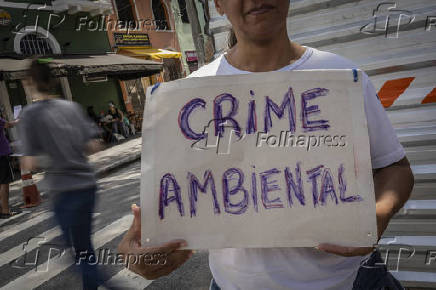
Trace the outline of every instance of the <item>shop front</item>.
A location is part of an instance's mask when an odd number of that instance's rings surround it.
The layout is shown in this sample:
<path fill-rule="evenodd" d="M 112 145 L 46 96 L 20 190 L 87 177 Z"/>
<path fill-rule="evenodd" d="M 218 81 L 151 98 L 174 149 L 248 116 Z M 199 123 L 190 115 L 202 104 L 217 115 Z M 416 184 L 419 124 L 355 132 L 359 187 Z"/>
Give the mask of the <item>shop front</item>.
<path fill-rule="evenodd" d="M 143 111 L 145 103 L 145 91 L 147 87 L 159 82 L 169 81 L 182 77 L 182 68 L 180 60 L 181 54 L 180 52 L 157 48 L 152 48 L 148 33 L 129 33 L 113 32 L 114 47 L 117 50 L 117 54 L 135 58 L 140 60 L 155 61 L 160 63 L 164 69 L 161 72 L 148 76 L 121 82 L 120 84 L 122 91 L 126 110 L 141 115 Z"/>
<path fill-rule="evenodd" d="M 80 104 L 86 109 L 92 106 L 97 113 L 107 111 L 109 102 L 112 102 L 122 110 L 125 109 L 121 98 L 122 94 L 119 84 L 120 80 L 127 81 L 158 74 L 162 69 L 162 64 L 152 61 L 142 60 L 121 55 L 111 53 L 102 55 L 74 56 L 55 56 L 46 59 L 51 67 L 53 74 L 61 80 L 66 80 L 69 92 L 65 93 L 61 82 L 57 93 L 63 98 L 75 101 Z M 27 82 L 27 72 L 32 59 L 22 59 L 0 58 L 0 102 L 2 115 L 11 120 L 17 117 L 19 111 L 25 106 L 39 99 L 38 93 Z M 10 135 L 11 139 L 16 140 L 16 131 L 11 131 Z"/>

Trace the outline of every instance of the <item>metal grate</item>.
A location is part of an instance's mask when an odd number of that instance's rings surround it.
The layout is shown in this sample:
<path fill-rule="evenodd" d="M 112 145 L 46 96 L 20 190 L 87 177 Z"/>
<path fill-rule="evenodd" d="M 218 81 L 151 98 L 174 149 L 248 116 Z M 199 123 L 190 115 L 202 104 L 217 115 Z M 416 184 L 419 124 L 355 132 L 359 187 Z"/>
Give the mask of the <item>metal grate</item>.
<path fill-rule="evenodd" d="M 20 42 L 20 46 L 21 54 L 30 56 L 31 55 L 49 55 L 53 54 L 53 51 L 47 39 L 47 38 L 42 37 L 35 33 L 31 33 L 33 34 L 28 34 L 23 37 Z"/>

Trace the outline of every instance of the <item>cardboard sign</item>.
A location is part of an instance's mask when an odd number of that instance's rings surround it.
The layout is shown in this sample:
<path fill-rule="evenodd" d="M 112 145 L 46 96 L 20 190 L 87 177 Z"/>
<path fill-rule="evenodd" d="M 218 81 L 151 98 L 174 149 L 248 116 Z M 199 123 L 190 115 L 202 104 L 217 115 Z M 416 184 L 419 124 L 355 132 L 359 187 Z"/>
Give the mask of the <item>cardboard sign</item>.
<path fill-rule="evenodd" d="M 324 242 L 347 246 L 372 246 L 377 240 L 375 202 L 369 146 L 360 71 L 344 70 L 312 71 L 273 72 L 185 79 L 162 84 L 158 87 L 148 88 L 144 115 L 141 190 L 142 224 L 142 242 L 144 246 L 161 244 L 173 239 L 186 239 L 189 248 L 312 247 Z"/>

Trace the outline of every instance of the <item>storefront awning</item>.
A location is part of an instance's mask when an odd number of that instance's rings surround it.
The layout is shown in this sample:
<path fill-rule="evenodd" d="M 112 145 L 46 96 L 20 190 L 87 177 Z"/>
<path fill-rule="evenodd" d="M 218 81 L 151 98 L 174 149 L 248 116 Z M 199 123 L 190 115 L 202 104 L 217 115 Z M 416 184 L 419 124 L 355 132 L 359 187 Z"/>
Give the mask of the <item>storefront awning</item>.
<path fill-rule="evenodd" d="M 158 73 L 162 70 L 162 64 L 154 61 L 146 60 L 111 53 L 102 55 L 82 55 L 72 56 L 54 57 L 48 62 L 52 68 L 53 74 L 59 77 L 74 75 L 97 76 L 110 76 L 122 79 L 132 79 L 152 75 Z M 29 67 L 31 63 L 32 59 L 15 59 L 5 58 L 0 60 L 0 79 L 12 80 L 25 78 Z"/>
<path fill-rule="evenodd" d="M 179 58 L 181 57 L 181 53 L 162 49 L 150 48 L 120 48 L 119 51 L 120 54 L 126 55 L 134 57 L 147 58 L 145 59 L 159 60 L 167 58 Z"/>

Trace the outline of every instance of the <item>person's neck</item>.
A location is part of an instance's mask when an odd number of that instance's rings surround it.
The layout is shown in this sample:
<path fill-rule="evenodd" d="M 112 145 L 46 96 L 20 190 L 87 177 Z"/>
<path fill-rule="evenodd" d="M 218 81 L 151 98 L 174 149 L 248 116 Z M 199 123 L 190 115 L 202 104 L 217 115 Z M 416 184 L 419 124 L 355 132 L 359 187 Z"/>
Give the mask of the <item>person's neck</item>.
<path fill-rule="evenodd" d="M 290 41 L 286 33 L 284 37 L 279 37 L 274 40 L 261 43 L 257 43 L 247 40 L 238 40 L 237 44 L 231 49 L 228 52 L 226 56 L 227 61 L 233 66 L 241 70 L 253 72 L 261 72 L 274 71 L 286 66 L 299 59 L 305 53 L 305 48 L 295 43 Z"/>

